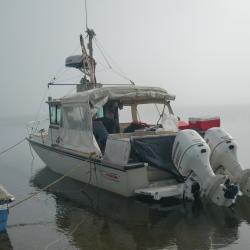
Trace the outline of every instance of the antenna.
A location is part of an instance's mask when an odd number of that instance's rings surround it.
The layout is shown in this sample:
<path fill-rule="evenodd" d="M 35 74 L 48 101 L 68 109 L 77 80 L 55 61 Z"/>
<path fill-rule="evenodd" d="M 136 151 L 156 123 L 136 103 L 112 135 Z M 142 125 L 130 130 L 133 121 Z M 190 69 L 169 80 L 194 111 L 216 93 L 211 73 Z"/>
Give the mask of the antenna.
<path fill-rule="evenodd" d="M 88 30 L 88 21 L 87 8 L 87 0 L 85 0 L 85 18 L 86 30 Z"/>

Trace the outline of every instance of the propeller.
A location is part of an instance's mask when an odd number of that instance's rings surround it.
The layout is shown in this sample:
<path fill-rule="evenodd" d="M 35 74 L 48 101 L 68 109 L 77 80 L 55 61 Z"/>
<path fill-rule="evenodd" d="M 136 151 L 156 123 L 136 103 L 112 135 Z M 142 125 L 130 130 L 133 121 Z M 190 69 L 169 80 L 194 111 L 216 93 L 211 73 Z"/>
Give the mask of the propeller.
<path fill-rule="evenodd" d="M 225 187 L 224 192 L 224 197 L 227 199 L 235 199 L 239 192 L 239 188 L 238 185 L 232 184 L 231 185 L 230 180 L 231 179 L 227 178 L 224 184 Z"/>

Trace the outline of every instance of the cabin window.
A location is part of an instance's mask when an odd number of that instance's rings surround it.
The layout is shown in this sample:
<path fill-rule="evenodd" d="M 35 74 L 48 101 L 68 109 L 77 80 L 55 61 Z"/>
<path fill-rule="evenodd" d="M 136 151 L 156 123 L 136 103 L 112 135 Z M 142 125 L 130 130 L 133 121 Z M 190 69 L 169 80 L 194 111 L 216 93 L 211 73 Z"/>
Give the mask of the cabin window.
<path fill-rule="evenodd" d="M 75 130 L 87 131 L 91 130 L 91 114 L 87 108 L 83 106 L 70 106 L 68 107 L 64 107 L 63 110 L 63 117 L 64 125 L 63 123 L 64 128 Z"/>
<path fill-rule="evenodd" d="M 60 125 L 61 119 L 61 107 L 58 105 L 51 105 L 50 108 L 50 124 L 55 125 Z"/>
<path fill-rule="evenodd" d="M 149 123 L 147 124 L 155 125 L 159 119 L 161 114 L 163 111 L 164 110 L 164 113 L 167 114 L 169 113 L 168 107 L 166 105 L 164 109 L 164 105 L 165 104 L 139 104 L 137 107 L 137 112 L 138 120 L 142 122 Z"/>
<path fill-rule="evenodd" d="M 132 122 L 131 107 L 129 106 L 124 106 L 122 110 L 121 108 L 119 111 L 119 119 L 120 123 L 126 123 L 130 122 L 128 123 Z"/>

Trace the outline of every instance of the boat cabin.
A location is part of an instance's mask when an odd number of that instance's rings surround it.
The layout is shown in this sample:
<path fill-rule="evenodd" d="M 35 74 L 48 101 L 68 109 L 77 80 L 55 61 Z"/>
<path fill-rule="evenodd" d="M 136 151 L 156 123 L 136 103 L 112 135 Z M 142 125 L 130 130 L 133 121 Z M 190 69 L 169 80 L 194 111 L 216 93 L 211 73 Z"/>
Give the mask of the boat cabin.
<path fill-rule="evenodd" d="M 141 87 L 129 85 L 127 86 L 116 86 L 97 88 L 81 92 L 56 100 L 48 99 L 50 118 L 50 134 L 53 144 L 63 144 L 68 147 L 72 148 L 81 147 L 86 144 L 86 147 L 82 148 L 81 151 L 89 152 L 89 149 L 95 152 L 99 152 L 104 150 L 107 138 L 109 134 L 132 133 L 138 130 L 146 129 L 147 131 L 153 130 L 153 126 L 162 127 L 162 119 L 164 115 L 174 115 L 170 105 L 170 101 L 175 99 L 175 96 L 171 95 L 163 89 L 152 87 Z M 141 119 L 139 110 L 141 109 L 145 113 L 152 112 L 147 117 L 154 116 L 158 118 L 155 122 L 149 122 Z M 155 111 L 152 110 L 152 105 L 154 105 Z M 151 105 L 151 110 L 146 109 Z M 91 143 L 92 147 L 88 148 Z"/>

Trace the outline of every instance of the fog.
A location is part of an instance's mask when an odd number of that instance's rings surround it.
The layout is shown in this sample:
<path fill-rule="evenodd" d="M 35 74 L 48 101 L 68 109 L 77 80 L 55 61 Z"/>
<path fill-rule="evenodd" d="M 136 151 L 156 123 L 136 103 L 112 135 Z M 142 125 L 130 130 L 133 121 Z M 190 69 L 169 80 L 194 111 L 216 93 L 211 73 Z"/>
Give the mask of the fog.
<path fill-rule="evenodd" d="M 143 0 L 88 0 L 88 27 L 95 29 L 97 41 L 104 49 L 107 58 L 115 71 L 122 71 L 123 75 L 132 80 L 138 85 L 146 85 L 163 87 L 176 96 L 175 106 L 205 106 L 249 104 L 250 58 L 250 2 L 246 0 Z M 57 83 L 77 83 L 81 77 L 81 73 L 73 69 L 65 70 L 64 65 L 65 58 L 70 55 L 80 53 L 79 34 L 85 31 L 85 21 L 84 0 L 67 1 L 63 0 L 32 0 L 12 1 L 2 0 L 0 11 L 0 67 L 1 71 L 0 78 L 1 89 L 0 94 L 0 116 L 19 116 L 38 113 L 40 105 L 48 95 L 58 97 L 70 92 L 73 87 L 51 87 L 48 91 L 47 84 L 55 75 Z M 97 74 L 98 82 L 111 83 L 130 83 L 105 67 L 105 60 L 96 47 L 95 54 L 98 63 Z M 45 112 L 47 106 L 42 104 L 41 113 Z"/>

